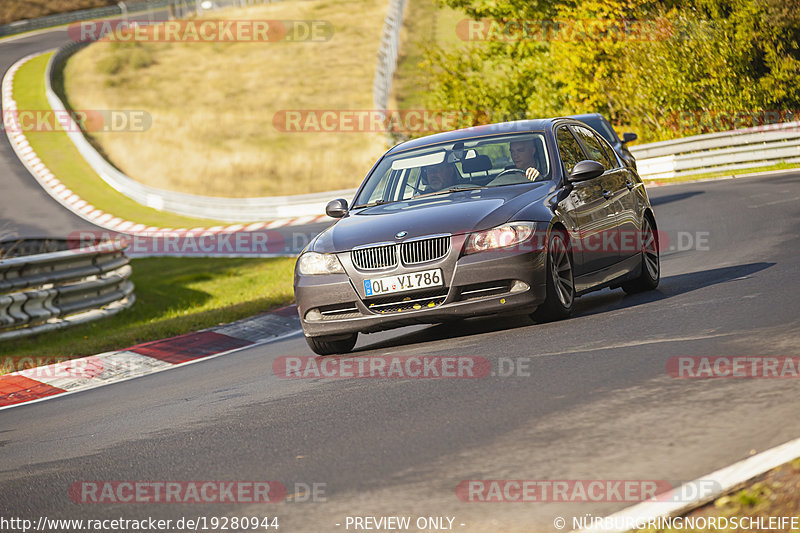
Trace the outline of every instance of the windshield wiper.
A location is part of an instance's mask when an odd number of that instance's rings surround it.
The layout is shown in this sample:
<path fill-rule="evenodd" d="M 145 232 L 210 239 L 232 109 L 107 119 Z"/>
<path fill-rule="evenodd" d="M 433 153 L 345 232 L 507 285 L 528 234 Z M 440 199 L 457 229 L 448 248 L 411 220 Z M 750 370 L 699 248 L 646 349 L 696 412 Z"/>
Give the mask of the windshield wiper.
<path fill-rule="evenodd" d="M 376 206 L 386 204 L 391 202 L 387 200 L 378 200 L 373 202 L 365 204 L 355 205 L 350 209 L 364 208 Z"/>
<path fill-rule="evenodd" d="M 445 194 L 464 191 L 474 190 L 487 188 L 486 186 L 474 185 L 459 185 L 448 188 L 420 195 L 416 196 L 415 195 L 412 199 L 436 195 Z"/>

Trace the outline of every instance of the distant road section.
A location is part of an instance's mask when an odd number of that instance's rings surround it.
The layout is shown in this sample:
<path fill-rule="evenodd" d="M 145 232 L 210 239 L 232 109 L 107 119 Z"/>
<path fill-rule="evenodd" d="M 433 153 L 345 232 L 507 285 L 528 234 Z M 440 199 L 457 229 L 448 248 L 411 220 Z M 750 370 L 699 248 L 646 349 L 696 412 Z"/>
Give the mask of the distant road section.
<path fill-rule="evenodd" d="M 10 145 L 7 135 L 3 132 L 0 136 L 0 239 L 19 237 L 31 238 L 36 237 L 65 237 L 73 231 L 98 229 L 94 225 L 67 210 L 43 190 L 20 161 Z M 0 70 L 4 73 L 19 59 L 30 54 L 56 48 L 68 42 L 69 38 L 66 31 L 61 29 L 0 42 Z"/>

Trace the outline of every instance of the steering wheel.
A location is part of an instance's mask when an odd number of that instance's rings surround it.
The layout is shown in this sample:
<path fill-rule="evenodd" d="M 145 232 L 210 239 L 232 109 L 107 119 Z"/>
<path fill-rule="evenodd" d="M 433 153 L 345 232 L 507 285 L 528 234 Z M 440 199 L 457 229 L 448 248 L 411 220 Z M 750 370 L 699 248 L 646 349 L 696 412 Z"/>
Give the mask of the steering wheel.
<path fill-rule="evenodd" d="M 501 173 L 494 177 L 494 179 L 498 179 L 503 176 L 508 174 L 515 173 L 521 173 L 525 176 L 525 171 L 522 170 L 517 168 L 509 168 L 511 169 L 506 169 L 501 172 Z"/>
<path fill-rule="evenodd" d="M 415 194 L 419 194 L 423 192 L 423 190 L 415 185 L 410 184 L 412 183 L 406 182 L 405 187 L 406 191 L 409 188 L 413 190 Z"/>

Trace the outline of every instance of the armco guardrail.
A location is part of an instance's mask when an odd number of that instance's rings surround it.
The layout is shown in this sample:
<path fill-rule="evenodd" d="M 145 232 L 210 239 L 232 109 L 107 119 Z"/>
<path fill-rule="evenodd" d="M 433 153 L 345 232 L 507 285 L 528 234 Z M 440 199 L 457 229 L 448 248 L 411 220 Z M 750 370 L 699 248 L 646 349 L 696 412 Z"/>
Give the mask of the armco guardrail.
<path fill-rule="evenodd" d="M 82 48 L 87 43 L 70 43 L 55 52 L 48 63 L 45 82 L 47 99 L 52 109 L 58 112 L 68 136 L 88 163 L 106 183 L 119 192 L 146 206 L 183 215 L 232 222 L 244 222 L 320 215 L 324 213 L 327 202 L 333 198 L 342 197 L 351 198 L 356 189 L 351 189 L 304 195 L 253 198 L 226 198 L 202 196 L 163 190 L 144 185 L 127 176 L 99 154 L 68 115 L 62 97 L 54 87 L 59 87 L 62 68 L 68 58 Z"/>
<path fill-rule="evenodd" d="M 115 5 L 56 14 L 33 19 L 25 19 L 0 26 L 0 37 L 8 36 L 35 30 L 58 26 L 84 20 L 127 15 L 165 8 L 171 4 L 175 5 L 175 0 L 151 0 L 149 1 L 136 1 L 120 2 Z M 188 0 L 188 4 L 194 4 L 194 0 Z M 185 0 L 181 0 L 182 5 Z"/>
<path fill-rule="evenodd" d="M 630 147 L 631 151 L 636 159 L 639 173 L 643 179 L 650 180 L 666 179 L 712 172 L 742 170 L 782 163 L 800 163 L 800 121 L 767 125 L 760 127 L 706 134 Z"/>
<path fill-rule="evenodd" d="M 373 86 L 373 99 L 376 110 L 383 111 L 387 109 L 389 96 L 391 92 L 393 78 L 397 63 L 400 33 L 403 23 L 403 16 L 406 0 L 390 0 L 386 17 L 385 17 Z"/>
<path fill-rule="evenodd" d="M 30 31 L 56 27 L 74 22 L 113 17 L 120 17 L 125 18 L 146 13 L 152 20 L 154 11 L 168 10 L 168 15 L 178 18 L 207 11 L 230 7 L 245 7 L 257 4 L 269 3 L 282 0 L 213 0 L 198 3 L 198 0 L 129 0 L 118 2 L 114 5 L 55 14 L 37 18 L 20 20 L 0 26 L 0 38 Z"/>
<path fill-rule="evenodd" d="M 82 248 L 76 242 L 47 240 L 34 243 L 2 244 L 3 257 L 0 261 L 0 340 L 41 333 L 108 316 L 128 307 L 134 303 L 133 284 L 129 279 L 131 269 L 124 251 L 115 243 L 104 243 Z M 14 252 L 29 251 L 32 246 L 39 246 L 46 251 L 57 247 L 62 250 L 30 255 L 14 256 Z"/>

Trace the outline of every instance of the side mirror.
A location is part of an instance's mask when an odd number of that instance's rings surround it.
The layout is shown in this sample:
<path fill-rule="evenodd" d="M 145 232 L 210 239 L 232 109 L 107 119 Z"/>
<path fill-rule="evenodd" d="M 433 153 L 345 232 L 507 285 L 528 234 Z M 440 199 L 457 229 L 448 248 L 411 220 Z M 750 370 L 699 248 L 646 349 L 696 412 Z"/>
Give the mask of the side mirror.
<path fill-rule="evenodd" d="M 635 133 L 629 132 L 625 132 L 622 139 L 623 143 L 627 143 L 632 142 L 638 139 L 638 135 Z"/>
<path fill-rule="evenodd" d="M 602 175 L 605 171 L 604 166 L 599 162 L 591 160 L 584 160 L 575 165 L 572 172 L 569 177 L 569 181 L 576 182 L 588 180 Z"/>
<path fill-rule="evenodd" d="M 347 213 L 348 209 L 348 205 L 346 199 L 336 199 L 329 202 L 326 207 L 326 213 L 329 217 L 336 218 L 340 218 L 344 217 Z"/>

